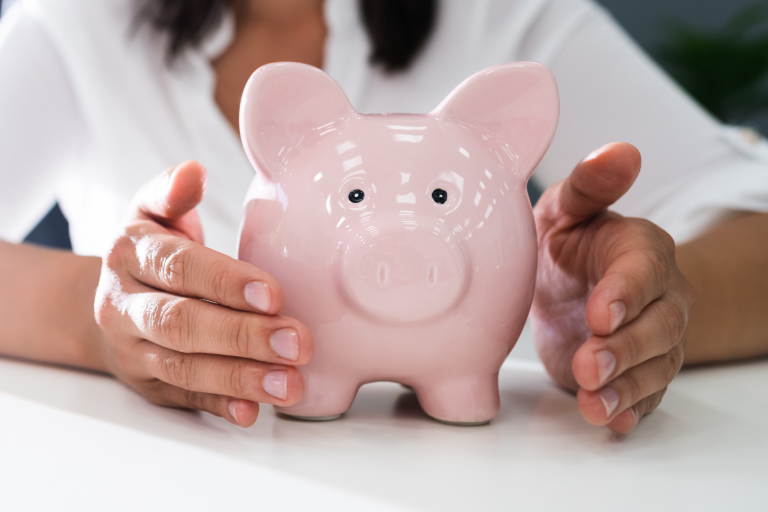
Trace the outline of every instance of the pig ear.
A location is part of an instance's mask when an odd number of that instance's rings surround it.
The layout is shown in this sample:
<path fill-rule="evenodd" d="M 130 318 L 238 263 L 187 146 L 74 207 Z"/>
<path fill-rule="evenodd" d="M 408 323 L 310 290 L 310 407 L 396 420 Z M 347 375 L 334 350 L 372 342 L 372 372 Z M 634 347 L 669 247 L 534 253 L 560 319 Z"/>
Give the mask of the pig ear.
<path fill-rule="evenodd" d="M 355 113 L 342 89 L 330 76 L 315 67 L 296 63 L 273 63 L 261 67 L 253 73 L 246 86 L 241 100 L 239 124 L 243 146 L 251 163 L 271 178 L 282 170 L 292 149 L 302 140 L 330 123 L 348 118 Z"/>
<path fill-rule="evenodd" d="M 543 65 L 531 62 L 521 62 L 496 66 L 475 74 L 456 88 L 433 113 L 438 116 L 448 118 L 479 127 L 483 132 L 492 136 L 507 148 L 506 152 L 515 162 L 515 173 L 527 180 L 544 155 L 554 137 L 559 117 L 559 99 L 556 82 L 551 72 Z"/>

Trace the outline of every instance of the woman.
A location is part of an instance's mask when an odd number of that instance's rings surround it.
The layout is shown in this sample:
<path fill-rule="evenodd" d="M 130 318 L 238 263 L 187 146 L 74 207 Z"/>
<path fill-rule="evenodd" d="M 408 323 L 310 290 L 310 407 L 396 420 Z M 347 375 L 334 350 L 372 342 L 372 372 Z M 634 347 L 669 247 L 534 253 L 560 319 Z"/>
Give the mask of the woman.
<path fill-rule="evenodd" d="M 208 1 L 152 0 L 140 7 L 130 0 L 36 0 L 12 9 L 0 27 L 0 198 L 2 282 L 0 353 L 108 372 L 157 404 L 206 410 L 245 428 L 256 420 L 259 402 L 287 405 L 299 400 L 303 384 L 297 368 L 312 356 L 312 335 L 300 322 L 279 315 L 283 297 L 278 282 L 258 269 L 232 259 L 242 197 L 253 175 L 236 137 L 239 96 L 251 71 L 270 61 L 298 61 L 324 68 L 342 85 L 355 107 L 362 112 L 423 112 L 432 109 L 460 80 L 485 67 L 513 60 L 538 60 L 552 68 L 561 89 L 562 115 L 558 136 L 534 177 L 549 188 L 535 208 L 540 247 L 540 267 L 532 316 L 538 350 L 550 374 L 559 384 L 578 392 L 579 407 L 586 420 L 626 434 L 655 407 L 684 360 L 689 364 L 755 356 L 768 353 L 768 235 L 768 214 L 768 200 L 768 170 L 748 148 L 694 105 L 633 46 L 611 20 L 589 0 L 444 0 L 438 4 L 425 0 L 290 0 Z M 69 219 L 75 255 L 16 244 L 49 206 L 55 196 Z M 156 169 L 172 168 L 152 180 Z M 695 293 L 699 304 L 691 317 Z"/>

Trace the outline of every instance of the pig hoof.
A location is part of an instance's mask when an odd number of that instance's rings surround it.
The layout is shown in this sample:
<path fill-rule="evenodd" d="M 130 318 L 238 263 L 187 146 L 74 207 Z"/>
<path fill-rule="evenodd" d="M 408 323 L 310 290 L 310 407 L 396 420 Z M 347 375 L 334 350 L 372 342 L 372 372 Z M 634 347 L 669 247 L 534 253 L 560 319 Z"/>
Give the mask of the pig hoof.
<path fill-rule="evenodd" d="M 413 387 L 405 384 L 401 384 L 402 387 L 411 392 L 413 392 L 415 391 Z"/>
<path fill-rule="evenodd" d="M 320 422 L 331 421 L 338 419 L 342 416 L 342 414 L 338 414 L 322 416 L 304 416 L 296 415 L 285 413 L 280 413 L 297 420 L 306 421 Z"/>
<path fill-rule="evenodd" d="M 468 427 L 479 426 L 489 424 L 491 420 L 487 420 L 475 422 L 470 422 L 450 421 L 432 417 L 436 421 L 447 425 Z"/>

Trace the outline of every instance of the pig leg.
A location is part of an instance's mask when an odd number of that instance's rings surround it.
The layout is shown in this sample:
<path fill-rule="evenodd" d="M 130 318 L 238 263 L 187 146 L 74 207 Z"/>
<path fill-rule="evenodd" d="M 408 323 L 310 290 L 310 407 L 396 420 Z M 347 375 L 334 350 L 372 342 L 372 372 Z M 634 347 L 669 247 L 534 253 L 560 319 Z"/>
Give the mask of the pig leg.
<path fill-rule="evenodd" d="M 417 383 L 414 387 L 423 410 L 431 417 L 441 422 L 452 424 L 469 426 L 486 424 L 499 412 L 500 402 L 498 384 L 498 373 L 490 375 L 477 376 L 447 377 L 440 380 Z"/>
<path fill-rule="evenodd" d="M 288 407 L 274 407 L 278 412 L 297 419 L 312 421 L 328 421 L 337 419 L 351 407 L 360 385 L 357 380 L 343 379 L 336 375 L 329 375 L 305 374 L 305 389 L 301 399 L 295 405 Z"/>

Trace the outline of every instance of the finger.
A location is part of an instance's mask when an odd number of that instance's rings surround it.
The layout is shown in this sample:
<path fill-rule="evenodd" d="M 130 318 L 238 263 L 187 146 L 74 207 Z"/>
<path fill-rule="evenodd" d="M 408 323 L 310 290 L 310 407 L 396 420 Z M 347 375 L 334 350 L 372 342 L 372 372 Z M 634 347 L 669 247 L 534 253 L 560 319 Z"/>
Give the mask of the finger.
<path fill-rule="evenodd" d="M 144 351 L 145 370 L 152 377 L 171 385 L 190 391 L 227 396 L 257 402 L 283 406 L 295 405 L 303 393 L 304 385 L 301 373 L 294 367 L 262 363 L 252 360 L 205 354 L 186 354 L 174 351 L 146 341 L 140 349 Z"/>
<path fill-rule="evenodd" d="M 593 216 L 614 203 L 627 192 L 639 174 L 641 166 L 641 155 L 635 146 L 624 143 L 613 143 L 605 146 L 592 153 L 578 164 L 574 170 L 564 182 L 561 192 L 560 203 L 563 212 L 580 221 Z"/>
<path fill-rule="evenodd" d="M 308 362 L 313 352 L 313 337 L 309 330 L 297 320 L 282 316 L 269 316 L 240 312 L 200 300 L 149 291 L 133 295 L 121 318 L 123 331 L 137 338 L 145 339 L 164 347 L 181 353 L 203 353 L 230 356 L 280 364 L 302 365 Z"/>
<path fill-rule="evenodd" d="M 626 193 L 634 182 L 641 169 L 641 157 L 639 152 L 634 146 L 624 143 L 613 143 L 605 146 L 592 153 L 579 163 L 568 177 L 558 185 L 550 188 L 540 199 L 541 206 L 537 204 L 537 223 L 555 223 L 564 228 L 577 224 L 595 215 L 614 203 Z"/>
<path fill-rule="evenodd" d="M 195 208 L 203 198 L 207 183 L 207 174 L 205 170 L 199 163 L 192 161 L 182 163 L 176 167 L 167 170 L 142 187 L 133 199 L 134 207 L 133 219 L 149 219 L 192 240 L 202 243 L 202 229 Z"/>
<path fill-rule="evenodd" d="M 259 413 L 259 404 L 251 401 L 206 393 L 195 392 L 176 387 L 160 381 L 153 381 L 150 386 L 152 390 L 148 393 L 148 397 L 154 404 L 164 406 L 205 411 L 228 420 L 229 422 L 242 427 L 251 427 L 255 422 Z"/>
<path fill-rule="evenodd" d="M 599 236 L 611 241 L 602 244 L 599 239 L 595 245 L 609 248 L 597 256 L 597 276 L 598 282 L 589 298 L 586 308 L 586 319 L 591 332 L 601 336 L 607 336 L 621 326 L 633 320 L 653 301 L 659 298 L 671 284 L 678 284 L 672 279 L 677 269 L 674 260 L 675 243 L 667 233 L 647 221 L 639 219 L 621 219 L 607 222 Z"/>
<path fill-rule="evenodd" d="M 577 397 L 579 408 L 584 418 L 593 425 L 606 425 L 626 410 L 646 398 L 664 389 L 672 380 L 679 369 L 678 362 L 682 360 L 682 346 L 678 346 L 668 353 L 650 360 L 625 372 L 605 386 L 596 391 L 591 391 L 583 388 L 579 390 Z"/>
<path fill-rule="evenodd" d="M 207 180 L 207 174 L 205 170 L 199 163 L 192 161 L 187 161 L 158 175 L 140 189 L 134 198 L 134 205 L 138 216 L 147 216 L 154 219 L 172 220 L 177 219 L 198 205 L 202 199 L 205 191 Z"/>
<path fill-rule="evenodd" d="M 674 373 L 682 366 L 682 351 L 674 349 L 681 344 L 686 332 L 688 314 L 683 303 L 672 296 L 654 302 L 634 321 L 607 337 L 591 336 L 574 354 L 572 370 L 575 378 L 580 387 L 589 390 L 596 390 L 628 370 L 654 358 L 669 353 L 680 356 L 669 361 L 675 366 Z"/>
<path fill-rule="evenodd" d="M 667 388 L 662 390 L 647 397 L 614 418 L 611 422 L 607 424 L 607 427 L 617 433 L 626 434 L 634 430 L 642 417 L 656 409 L 661 402 Z"/>
<path fill-rule="evenodd" d="M 146 233 L 141 224 L 135 224 L 126 229 L 126 236 L 120 239 L 112 252 L 122 260 L 114 264 L 126 269 L 133 278 L 151 287 L 182 296 L 206 299 L 231 308 L 246 311 L 256 311 L 268 314 L 277 314 L 283 306 L 284 296 L 281 286 L 271 275 L 246 262 L 240 261 L 194 242 L 180 239 L 170 234 Z"/>

